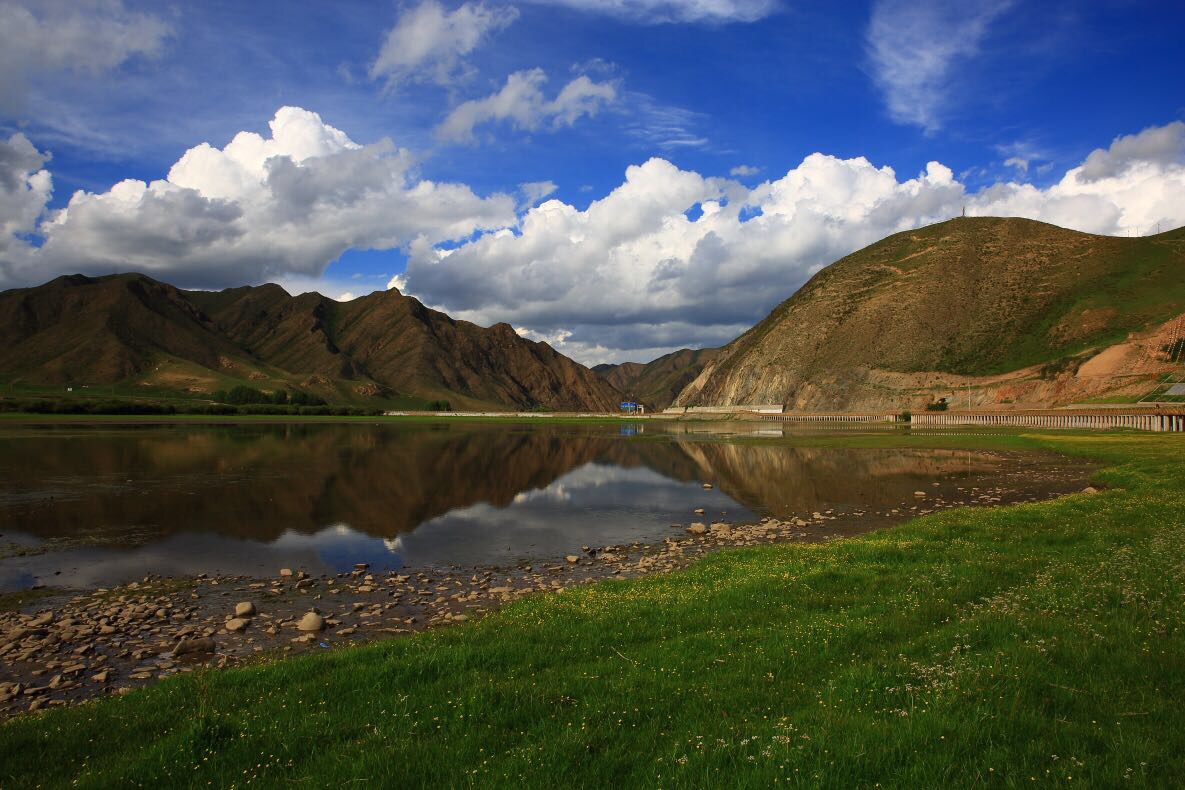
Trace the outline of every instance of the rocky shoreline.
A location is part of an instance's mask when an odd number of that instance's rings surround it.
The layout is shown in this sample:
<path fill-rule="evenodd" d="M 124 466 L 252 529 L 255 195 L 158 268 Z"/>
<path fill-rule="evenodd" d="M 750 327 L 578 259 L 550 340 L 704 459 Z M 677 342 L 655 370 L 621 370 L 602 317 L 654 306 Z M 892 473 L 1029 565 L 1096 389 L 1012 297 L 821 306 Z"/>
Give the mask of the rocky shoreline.
<path fill-rule="evenodd" d="M 237 665 L 411 633 L 474 619 L 526 595 L 555 594 L 571 586 L 611 577 L 631 577 L 676 570 L 709 550 L 780 542 L 833 540 L 950 507 L 1004 505 L 1044 499 L 1084 489 L 1090 468 L 1066 468 L 1056 477 L 1039 481 L 1017 478 L 989 487 L 964 487 L 936 482 L 897 507 L 874 510 L 830 510 L 743 524 L 710 520 L 701 507 L 692 512 L 697 521 L 672 525 L 672 534 L 660 542 L 590 547 L 550 562 L 520 562 L 512 566 L 427 569 L 375 572 L 362 563 L 347 573 L 313 576 L 299 569 L 279 569 L 274 578 L 199 575 L 193 578 L 146 578 L 123 586 L 85 591 L 52 592 L 21 611 L 0 612 L 0 718 L 120 693 L 182 673 Z"/>

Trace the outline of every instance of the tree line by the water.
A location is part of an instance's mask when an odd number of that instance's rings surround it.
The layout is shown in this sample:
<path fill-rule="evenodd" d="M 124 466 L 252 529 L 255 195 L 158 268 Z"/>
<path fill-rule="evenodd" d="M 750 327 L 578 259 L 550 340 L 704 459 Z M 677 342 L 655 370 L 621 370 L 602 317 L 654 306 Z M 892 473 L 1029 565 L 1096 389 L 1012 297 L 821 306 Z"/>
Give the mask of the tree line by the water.
<path fill-rule="evenodd" d="M 262 391 L 243 385 L 238 385 L 228 390 L 218 390 L 211 395 L 214 402 L 235 405 L 266 404 L 304 406 L 323 406 L 327 403 L 324 398 L 298 390 L 293 390 L 290 394 L 287 390 L 279 389 L 271 393 Z"/>

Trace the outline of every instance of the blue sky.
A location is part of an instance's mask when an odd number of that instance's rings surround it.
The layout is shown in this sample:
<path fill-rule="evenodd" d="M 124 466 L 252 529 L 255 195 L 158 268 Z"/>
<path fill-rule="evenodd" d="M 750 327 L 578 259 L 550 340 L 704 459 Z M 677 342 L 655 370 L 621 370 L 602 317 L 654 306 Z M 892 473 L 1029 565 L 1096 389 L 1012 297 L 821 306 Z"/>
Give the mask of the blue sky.
<path fill-rule="evenodd" d="M 960 11 L 929 0 L 815 3 L 771 0 L 540 0 L 519 3 L 347 2 L 320 4 L 87 0 L 71 3 L 0 1 L 0 124 L 9 193 L 0 192 L 0 287 L 40 282 L 66 271 L 145 270 L 183 286 L 219 287 L 270 280 L 339 297 L 394 285 L 452 314 L 486 324 L 502 319 L 586 362 L 646 358 L 676 347 L 722 344 L 762 316 L 822 265 L 889 232 L 934 221 L 970 205 L 969 213 L 1015 213 L 1099 233 L 1140 233 L 1185 221 L 1182 192 L 1185 86 L 1179 31 L 1185 28 L 1185 4 L 1166 2 L 1003 2 Z M 229 142 L 244 130 L 272 142 L 247 154 L 223 155 Z M 285 142 L 268 125 L 283 107 L 298 108 Z M 280 174 L 264 162 L 287 156 L 293 167 Z M 185 173 L 157 186 L 185 156 Z M 143 188 L 111 188 L 126 178 L 146 182 Z M 226 173 L 240 164 L 256 183 Z M 186 155 L 203 142 L 215 155 Z"/>

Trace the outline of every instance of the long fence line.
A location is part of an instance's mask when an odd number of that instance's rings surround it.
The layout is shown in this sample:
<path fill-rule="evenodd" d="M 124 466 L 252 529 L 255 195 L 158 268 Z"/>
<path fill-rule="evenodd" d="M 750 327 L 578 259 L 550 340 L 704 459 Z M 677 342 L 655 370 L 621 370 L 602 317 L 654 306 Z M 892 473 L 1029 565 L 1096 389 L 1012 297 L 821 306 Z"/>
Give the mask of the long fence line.
<path fill-rule="evenodd" d="M 898 414 L 882 413 L 792 413 L 755 415 L 766 421 L 812 423 L 900 423 L 908 421 L 911 425 L 921 427 L 964 426 L 969 425 L 980 426 L 1022 427 L 1069 429 L 1092 429 L 1125 428 L 1157 432 L 1185 432 L 1185 412 L 1123 413 L 1110 413 L 1103 411 L 1078 411 L 1059 410 L 1039 412 L 1009 411 L 1005 412 L 929 412 L 915 413 L 907 418 Z"/>
<path fill-rule="evenodd" d="M 781 414 L 757 414 L 762 420 L 784 422 L 831 423 L 876 423 L 881 422 L 894 423 L 903 421 L 902 415 L 894 413 L 783 413 Z"/>
<path fill-rule="evenodd" d="M 1082 429 L 1126 428 L 1157 432 L 1185 432 L 1185 413 L 1153 413 L 1149 414 L 1090 412 L 1052 412 L 1035 413 L 1013 412 L 991 413 L 927 412 L 912 415 L 912 423 L 921 426 L 970 425 Z"/>

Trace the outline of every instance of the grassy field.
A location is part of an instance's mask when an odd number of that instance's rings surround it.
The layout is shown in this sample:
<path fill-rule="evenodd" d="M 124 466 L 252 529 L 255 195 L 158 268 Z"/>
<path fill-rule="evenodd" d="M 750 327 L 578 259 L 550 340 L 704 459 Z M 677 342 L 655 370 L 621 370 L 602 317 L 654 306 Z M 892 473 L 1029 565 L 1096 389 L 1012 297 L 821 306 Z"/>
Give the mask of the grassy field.
<path fill-rule="evenodd" d="M 32 384 L 0 377 L 0 400 L 37 401 L 65 404 L 144 404 L 156 406 L 170 406 L 180 411 L 198 409 L 216 404 L 210 393 L 216 388 L 228 390 L 239 384 L 267 390 L 284 389 L 289 392 L 310 391 L 310 387 L 284 380 L 269 380 L 264 384 L 254 380 L 244 380 L 212 373 L 207 383 L 210 391 L 190 392 L 180 388 L 133 380 L 115 384 L 95 385 L 78 385 L 68 392 L 65 387 Z M 422 410 L 428 408 L 430 400 L 407 395 L 390 395 L 382 397 L 364 397 L 353 394 L 340 387 L 318 388 L 332 405 L 393 410 Z"/>
<path fill-rule="evenodd" d="M 0 726 L 0 786 L 149 786 L 426 786 L 868 786 L 1169 785 L 1180 781 L 1185 749 L 1185 437 L 1168 435 L 1064 434 L 972 438 L 977 446 L 1041 447 L 1105 460 L 1104 492 L 1003 509 L 946 511 L 856 539 L 818 545 L 786 545 L 719 552 L 676 574 L 601 584 L 519 602 L 481 621 L 380 644 L 176 679 L 121 698 L 16 719 Z"/>

